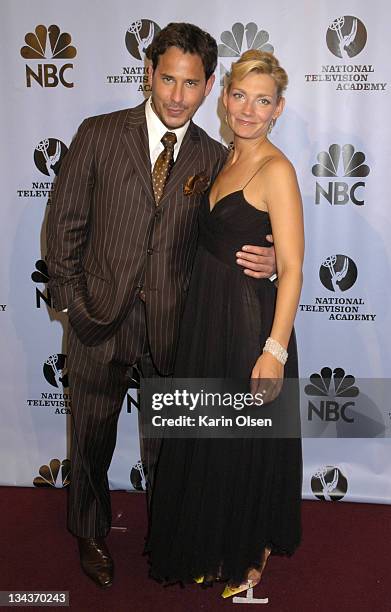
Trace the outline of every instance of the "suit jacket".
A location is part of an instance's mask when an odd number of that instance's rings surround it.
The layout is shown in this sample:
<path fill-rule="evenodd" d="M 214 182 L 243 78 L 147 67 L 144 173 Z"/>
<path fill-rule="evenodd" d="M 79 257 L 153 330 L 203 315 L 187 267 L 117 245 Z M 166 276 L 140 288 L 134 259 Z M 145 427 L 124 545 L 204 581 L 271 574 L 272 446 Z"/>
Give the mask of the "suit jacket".
<path fill-rule="evenodd" d="M 48 217 L 47 236 L 47 260 L 50 280 L 49 285 L 56 310 L 68 309 L 69 320 L 79 339 L 87 346 L 97 346 L 112 338 L 138 298 L 141 288 L 145 293 L 148 335 L 151 351 L 157 368 L 164 374 L 172 371 L 181 315 L 191 272 L 197 239 L 197 218 L 201 194 L 184 195 L 183 186 L 189 176 L 206 172 L 213 180 L 223 165 L 226 155 L 224 147 L 191 121 L 158 207 L 154 201 L 144 103 L 137 107 L 87 119 L 83 122 L 64 160 L 55 184 Z"/>

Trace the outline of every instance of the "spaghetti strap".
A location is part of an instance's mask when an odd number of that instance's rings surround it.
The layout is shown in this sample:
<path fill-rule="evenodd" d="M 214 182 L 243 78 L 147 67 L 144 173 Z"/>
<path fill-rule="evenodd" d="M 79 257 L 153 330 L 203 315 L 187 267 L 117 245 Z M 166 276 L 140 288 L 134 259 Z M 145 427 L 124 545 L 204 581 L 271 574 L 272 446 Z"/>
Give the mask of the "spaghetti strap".
<path fill-rule="evenodd" d="M 270 156 L 264 160 L 262 164 L 261 164 L 250 178 L 245 184 L 242 188 L 241 191 L 244 191 L 249 184 L 260 170 L 270 161 Z"/>

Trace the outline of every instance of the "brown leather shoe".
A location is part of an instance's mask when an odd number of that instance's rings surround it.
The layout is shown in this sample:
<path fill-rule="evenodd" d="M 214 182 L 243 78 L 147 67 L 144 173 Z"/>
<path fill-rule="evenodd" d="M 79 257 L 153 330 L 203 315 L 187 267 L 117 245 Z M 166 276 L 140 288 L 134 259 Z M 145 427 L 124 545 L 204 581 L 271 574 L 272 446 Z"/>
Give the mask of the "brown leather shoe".
<path fill-rule="evenodd" d="M 83 538 L 77 537 L 78 542 L 81 566 L 86 575 L 94 581 L 99 586 L 106 589 L 112 585 L 114 565 L 110 554 L 105 543 L 104 538 Z"/>

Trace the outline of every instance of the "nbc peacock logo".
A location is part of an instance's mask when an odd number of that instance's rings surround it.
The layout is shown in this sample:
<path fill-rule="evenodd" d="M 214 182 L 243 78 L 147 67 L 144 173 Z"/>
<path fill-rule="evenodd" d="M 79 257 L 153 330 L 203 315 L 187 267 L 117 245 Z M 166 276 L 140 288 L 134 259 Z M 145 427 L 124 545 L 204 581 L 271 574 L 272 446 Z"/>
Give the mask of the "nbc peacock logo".
<path fill-rule="evenodd" d="M 304 390 L 307 396 L 314 398 L 308 401 L 307 417 L 309 422 L 335 423 L 341 421 L 348 423 L 354 423 L 355 417 L 355 402 L 351 400 L 359 395 L 359 388 L 355 385 L 356 381 L 354 376 L 346 373 L 344 369 L 339 367 L 333 369 L 329 367 L 323 367 L 320 372 L 313 373 L 310 377 L 310 384 L 306 385 Z"/>
<path fill-rule="evenodd" d="M 22 57 L 27 60 L 38 60 L 33 69 L 30 65 L 26 64 L 26 86 L 31 87 L 34 81 L 41 87 L 53 88 L 60 84 L 68 88 L 72 88 L 75 84 L 69 80 L 69 71 L 73 68 L 73 64 L 68 62 L 60 64 L 50 63 L 50 60 L 67 60 L 74 59 L 77 54 L 76 47 L 71 44 L 72 38 L 70 34 L 66 32 L 61 32 L 59 26 L 54 24 L 48 27 L 41 24 L 36 26 L 34 32 L 28 32 L 25 36 L 25 44 L 20 51 Z"/>
<path fill-rule="evenodd" d="M 218 54 L 220 58 L 230 58 L 233 60 L 239 58 L 242 53 L 248 50 L 253 49 L 274 53 L 274 48 L 269 39 L 270 37 L 268 32 L 260 27 L 254 22 L 249 22 L 245 25 L 239 22 L 232 24 L 231 30 L 227 30 L 223 31 L 220 37 L 221 42 L 218 46 Z M 223 85 L 225 75 L 230 71 L 230 65 L 225 65 L 220 62 L 220 77 L 221 85 Z"/>
<path fill-rule="evenodd" d="M 42 291 L 36 287 L 36 306 L 39 310 L 41 307 L 41 303 L 44 302 L 48 308 L 52 308 L 53 306 L 51 295 L 49 290 L 46 286 L 49 281 L 49 276 L 47 264 L 45 260 L 41 259 L 35 262 L 35 270 L 31 274 L 31 279 L 34 283 L 39 284 L 45 285 Z"/>
<path fill-rule="evenodd" d="M 44 284 L 48 283 L 49 279 L 49 277 L 48 268 L 45 260 L 38 260 L 35 264 L 35 269 L 32 273 L 31 275 L 31 279 L 36 283 L 44 283 Z"/>
<path fill-rule="evenodd" d="M 364 163 L 365 159 L 365 153 L 356 150 L 352 144 L 346 144 L 342 146 L 336 144 L 332 144 L 327 151 L 322 151 L 318 154 L 317 159 L 318 163 L 312 167 L 312 172 L 315 176 L 322 177 L 335 177 L 339 176 L 350 177 L 364 177 L 368 176 L 370 169 L 368 165 Z"/>
<path fill-rule="evenodd" d="M 56 25 L 52 25 L 48 28 L 43 25 L 39 25 L 35 28 L 35 32 L 26 33 L 25 40 L 26 45 L 21 48 L 21 55 L 26 59 L 72 59 L 76 56 L 77 52 L 75 47 L 71 45 L 71 35 L 68 33 L 60 33 L 60 28 Z"/>
<path fill-rule="evenodd" d="M 35 477 L 33 481 L 33 486 L 41 488 L 43 487 L 48 488 L 64 488 L 70 485 L 70 461 L 68 458 L 61 461 L 57 458 L 54 458 L 47 464 L 40 466 L 39 471 L 39 476 Z"/>
<path fill-rule="evenodd" d="M 319 397 L 357 397 L 359 390 L 355 383 L 355 377 L 351 375 L 346 375 L 344 369 L 339 367 L 332 369 L 329 367 L 325 367 L 321 369 L 320 373 L 315 372 L 310 377 L 310 384 L 306 385 L 305 392 L 307 395 Z"/>
<path fill-rule="evenodd" d="M 370 172 L 370 168 L 365 162 L 365 154 L 361 151 L 356 151 L 352 144 L 347 144 L 341 145 L 334 143 L 329 146 L 328 150 L 321 151 L 317 156 L 317 163 L 312 168 L 312 174 L 321 179 L 327 178 L 332 179 L 336 179 L 342 177 L 348 180 L 330 180 L 326 183 L 316 182 L 315 204 L 319 205 L 323 198 L 331 205 L 344 205 L 350 203 L 360 206 L 365 204 L 362 191 L 365 186 L 365 182 L 353 180 L 359 177 L 364 178 L 368 176 Z"/>

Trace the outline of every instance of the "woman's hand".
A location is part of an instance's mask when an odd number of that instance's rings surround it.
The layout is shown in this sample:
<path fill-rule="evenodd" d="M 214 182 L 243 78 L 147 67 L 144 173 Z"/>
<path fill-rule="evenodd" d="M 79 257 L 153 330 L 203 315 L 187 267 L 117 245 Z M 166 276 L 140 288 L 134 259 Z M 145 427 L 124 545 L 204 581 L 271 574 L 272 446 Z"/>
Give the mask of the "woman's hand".
<path fill-rule="evenodd" d="M 279 394 L 282 388 L 284 373 L 284 367 L 270 352 L 264 352 L 258 358 L 253 368 L 251 375 L 251 392 L 254 396 L 256 392 L 262 395 L 263 403 L 269 402 L 275 399 Z"/>

